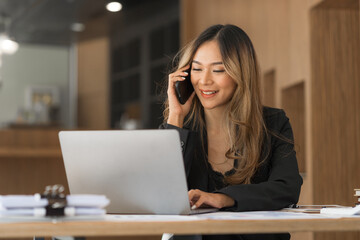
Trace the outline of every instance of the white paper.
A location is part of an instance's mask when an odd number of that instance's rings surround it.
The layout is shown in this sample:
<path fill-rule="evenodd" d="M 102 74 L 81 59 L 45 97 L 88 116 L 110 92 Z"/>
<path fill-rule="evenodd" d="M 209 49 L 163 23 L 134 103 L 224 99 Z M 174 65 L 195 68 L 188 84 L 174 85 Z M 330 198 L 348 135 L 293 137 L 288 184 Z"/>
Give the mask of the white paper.
<path fill-rule="evenodd" d="M 355 207 L 333 208 L 324 208 L 320 210 L 320 213 L 323 214 L 328 215 L 326 214 L 333 215 L 340 215 L 344 216 L 359 215 L 360 213 L 360 205 L 359 205 Z"/>
<path fill-rule="evenodd" d="M 198 215 L 194 216 L 174 215 L 150 215 L 152 214 L 146 215 L 140 215 L 136 214 L 128 215 L 108 215 L 110 214 L 106 215 L 106 221 L 125 221 L 144 222 L 142 221 L 151 222 L 158 222 L 185 221 L 190 221 L 203 220 L 199 218 L 198 219 Z"/>
<path fill-rule="evenodd" d="M 275 211 L 250 211 L 248 212 L 218 212 L 198 215 L 199 217 L 204 219 L 223 220 L 266 220 L 289 219 L 303 219 L 324 218 L 329 218 L 329 216 L 326 216 L 318 214 L 295 213 L 291 212 Z"/>
<path fill-rule="evenodd" d="M 103 208 L 107 206 L 110 202 L 110 200 L 104 195 L 99 195 L 81 194 L 78 194 L 74 195 L 68 195 L 66 198 L 67 202 L 67 206 L 78 207 L 88 207 Z"/>
<path fill-rule="evenodd" d="M 49 217 L 23 216 L 0 216 L 0 223 L 11 223 L 32 222 L 50 222 L 54 223 L 61 222 L 85 221 L 104 221 L 105 219 L 105 215 L 100 215 L 96 216 L 90 215 L 85 215 L 83 216 L 76 216 L 56 217 Z"/>
<path fill-rule="evenodd" d="M 46 214 L 46 209 L 44 208 L 14 208 L 10 209 L 1 209 L 0 212 L 0 217 L 15 216 L 27 216 L 44 217 Z M 66 217 L 67 216 L 75 216 L 92 215 L 94 216 L 99 215 L 103 215 L 107 214 L 105 209 L 95 208 L 82 208 L 66 207 L 64 211 Z"/>
<path fill-rule="evenodd" d="M 49 204 L 47 199 L 42 199 L 39 194 L 34 194 L 36 195 L 6 195 L 0 196 L 0 206 L 3 208 L 27 208 L 44 207 Z"/>

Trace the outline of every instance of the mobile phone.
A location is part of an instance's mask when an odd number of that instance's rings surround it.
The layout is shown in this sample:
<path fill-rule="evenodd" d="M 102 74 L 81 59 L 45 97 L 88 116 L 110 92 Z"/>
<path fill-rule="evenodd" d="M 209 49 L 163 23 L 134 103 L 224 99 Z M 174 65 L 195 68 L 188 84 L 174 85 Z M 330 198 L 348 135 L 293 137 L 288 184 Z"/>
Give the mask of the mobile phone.
<path fill-rule="evenodd" d="M 191 95 L 194 90 L 193 86 L 191 82 L 190 75 L 191 65 L 188 70 L 185 71 L 189 74 L 185 77 L 185 80 L 183 81 L 178 81 L 175 83 L 175 87 L 176 95 L 179 101 L 182 105 L 184 105 Z"/>

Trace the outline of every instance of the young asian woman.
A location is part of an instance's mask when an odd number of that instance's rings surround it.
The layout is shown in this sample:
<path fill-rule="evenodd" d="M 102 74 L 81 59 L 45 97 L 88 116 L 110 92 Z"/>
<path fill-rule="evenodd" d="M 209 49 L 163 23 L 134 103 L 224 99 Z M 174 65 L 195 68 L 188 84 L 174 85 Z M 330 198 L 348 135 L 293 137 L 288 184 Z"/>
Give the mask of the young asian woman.
<path fill-rule="evenodd" d="M 172 129 L 177 129 L 180 135 L 189 190 L 189 200 L 192 208 L 209 206 L 228 211 L 247 211 L 278 210 L 297 203 L 302 185 L 302 179 L 299 173 L 293 139 L 292 129 L 288 118 L 283 110 L 262 106 L 259 83 L 260 79 L 259 69 L 255 51 L 252 42 L 246 33 L 239 27 L 232 25 L 214 25 L 205 30 L 195 39 L 184 47 L 176 57 L 176 67 L 167 80 L 167 98 L 165 102 L 164 122 L 159 128 Z M 205 239 L 289 239 L 291 235 L 287 233 L 277 234 L 210 235 L 196 236 Z M 185 104 L 180 104 L 176 96 L 175 85 L 177 81 L 183 81 L 188 74 L 186 70 L 190 70 L 190 77 L 194 91 Z M 183 239 L 185 236 L 173 236 L 173 239 Z"/>

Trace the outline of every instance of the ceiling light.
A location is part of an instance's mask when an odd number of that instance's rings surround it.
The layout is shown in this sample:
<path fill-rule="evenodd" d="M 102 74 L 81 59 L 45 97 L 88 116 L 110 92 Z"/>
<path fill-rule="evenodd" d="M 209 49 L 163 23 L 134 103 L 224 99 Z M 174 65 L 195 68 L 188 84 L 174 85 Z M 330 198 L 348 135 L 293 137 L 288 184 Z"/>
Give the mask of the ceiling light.
<path fill-rule="evenodd" d="M 106 5 L 106 9 L 111 12 L 117 12 L 121 10 L 122 8 L 122 4 L 118 2 L 111 2 Z"/>
<path fill-rule="evenodd" d="M 84 31 L 85 27 L 85 25 L 81 23 L 73 23 L 71 26 L 71 30 L 75 32 L 80 32 Z"/>
<path fill-rule="evenodd" d="M 9 55 L 13 54 L 18 50 L 19 44 L 16 42 L 10 39 L 9 38 L 9 37 L 5 35 L 1 35 L 3 36 L 0 36 L 0 51 L 5 54 L 9 54 Z"/>

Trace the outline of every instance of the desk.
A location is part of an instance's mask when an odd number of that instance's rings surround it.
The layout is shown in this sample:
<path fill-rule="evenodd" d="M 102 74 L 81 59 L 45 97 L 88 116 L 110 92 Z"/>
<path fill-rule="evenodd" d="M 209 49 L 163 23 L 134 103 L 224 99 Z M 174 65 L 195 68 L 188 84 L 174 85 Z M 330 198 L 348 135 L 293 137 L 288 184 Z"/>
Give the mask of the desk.
<path fill-rule="evenodd" d="M 306 232 L 310 231 L 314 232 L 321 231 L 360 231 L 360 218 L 344 218 L 340 219 L 307 219 L 285 220 L 209 220 L 187 221 L 165 222 L 150 222 L 145 221 L 141 222 L 109 222 L 105 221 L 59 222 L 54 223 L 48 222 L 9 223 L 0 223 L 0 238 L 32 237 L 35 236 L 99 236 L 147 236 L 160 235 L 165 232 L 181 234 L 210 234 L 221 233 L 225 234 L 230 233 L 260 233 L 283 232 Z"/>

